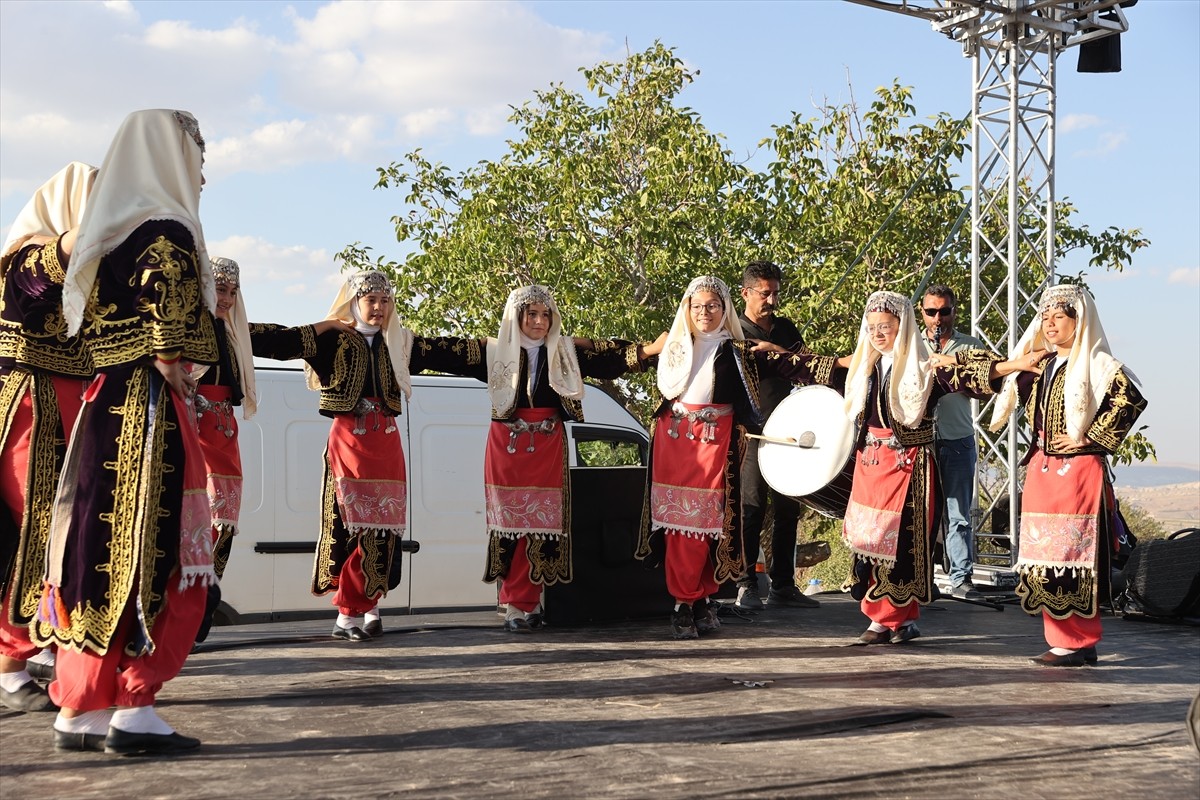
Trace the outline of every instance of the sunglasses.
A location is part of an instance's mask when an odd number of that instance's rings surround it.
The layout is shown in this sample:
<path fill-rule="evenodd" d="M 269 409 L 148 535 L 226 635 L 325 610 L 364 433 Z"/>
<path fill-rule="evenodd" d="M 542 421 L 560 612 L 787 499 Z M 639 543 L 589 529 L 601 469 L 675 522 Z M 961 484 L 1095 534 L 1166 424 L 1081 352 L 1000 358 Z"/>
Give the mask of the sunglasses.
<path fill-rule="evenodd" d="M 942 308 L 923 308 L 923 312 L 928 316 L 951 316 L 954 312 L 953 308 L 944 307 Z"/>

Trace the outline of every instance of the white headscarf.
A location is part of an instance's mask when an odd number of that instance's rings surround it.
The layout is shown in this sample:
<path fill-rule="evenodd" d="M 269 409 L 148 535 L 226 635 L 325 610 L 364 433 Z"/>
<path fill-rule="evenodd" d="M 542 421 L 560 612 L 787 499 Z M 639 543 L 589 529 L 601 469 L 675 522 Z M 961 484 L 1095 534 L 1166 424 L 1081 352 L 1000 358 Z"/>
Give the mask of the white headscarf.
<path fill-rule="evenodd" d="M 374 326 L 365 326 L 357 313 L 357 301 L 359 297 L 374 292 L 384 293 L 393 298 L 393 307 L 382 330 L 395 380 L 406 398 L 411 398 L 411 379 L 409 365 L 414 335 L 400 322 L 394 301 L 395 297 L 394 287 L 386 274 L 376 270 L 364 270 L 347 276 L 325 319 L 337 319 L 355 327 L 366 335 L 375 335 L 379 329 Z M 305 369 L 307 384 L 310 389 L 318 391 L 324 388 L 315 372 L 306 364 Z"/>
<path fill-rule="evenodd" d="M 230 283 L 237 290 L 233 307 L 229 309 L 225 323 L 226 334 L 230 339 L 236 360 L 243 398 L 242 405 L 244 419 L 251 419 L 256 412 L 257 406 L 256 382 L 247 314 L 240 286 L 240 269 L 237 261 L 221 257 L 211 257 L 210 262 L 216 283 Z M 197 364 L 192 367 L 192 375 L 198 378 L 207 372 L 211 365 Z"/>
<path fill-rule="evenodd" d="M 40 187 L 22 209 L 8 232 L 0 259 L 0 275 L 5 274 L 8 263 L 27 241 L 35 236 L 59 236 L 78 226 L 82 218 L 97 172 L 95 167 L 76 161 L 68 164 Z"/>
<path fill-rule="evenodd" d="M 708 373 L 707 385 L 711 385 L 711 366 L 720 343 L 726 339 L 744 340 L 741 324 L 734 314 L 730 292 L 726 284 L 716 276 L 707 275 L 695 278 L 689 284 L 680 302 L 660 358 L 657 373 L 657 384 L 664 397 L 671 401 L 680 398 L 696 378 L 704 379 L 699 370 L 693 376 L 693 362 L 707 366 L 702 370 Z M 694 327 L 689 308 L 692 296 L 701 290 L 718 294 L 723 304 L 723 315 L 720 328 L 710 334 L 702 334 Z"/>
<path fill-rule="evenodd" d="M 1124 366 L 1113 357 L 1092 298 L 1086 290 L 1076 285 L 1064 284 L 1045 289 L 1039 303 L 1039 310 L 1010 355 L 1010 359 L 1016 359 L 1035 350 L 1053 349 L 1044 339 L 1041 327 L 1041 315 L 1056 307 L 1072 307 L 1076 313 L 1076 332 L 1065 367 L 1065 421 L 1068 435 L 1076 441 L 1082 441 L 1116 373 Z M 990 429 L 995 432 L 1004 426 L 1017 403 L 1016 372 L 1006 377 L 993 407 Z"/>
<path fill-rule="evenodd" d="M 561 333 L 561 315 L 548 287 L 533 285 L 514 289 L 507 299 L 498 335 L 487 340 L 488 391 L 494 414 L 501 419 L 511 414 L 519 396 L 519 375 L 520 353 L 523 348 L 540 346 L 541 342 L 530 340 L 521 333 L 520 317 L 526 306 L 536 303 L 544 304 L 551 313 L 551 323 L 544 340 L 547 353 L 549 382 L 552 389 L 563 399 L 582 400 L 585 388 L 573 339 Z M 530 359 L 528 395 L 533 393 L 534 361 Z"/>
<path fill-rule="evenodd" d="M 885 311 L 898 317 L 899 328 L 892 352 L 893 361 L 890 381 L 886 389 L 889 409 L 893 420 L 906 427 L 915 427 L 924 417 L 933 384 L 933 376 L 926 370 L 927 353 L 920 340 L 920 331 L 915 321 L 912 304 L 907 297 L 891 291 L 877 291 L 868 298 L 861 321 L 860 332 L 847 375 L 845 405 L 847 416 L 853 421 L 863 410 L 867 398 L 869 381 L 882 354 L 873 346 L 868 330 L 867 313 Z"/>
<path fill-rule="evenodd" d="M 195 243 L 202 302 L 211 312 L 215 307 L 215 288 L 198 211 L 201 187 L 204 144 L 196 119 L 186 112 L 161 109 L 132 112 L 120 126 L 100 168 L 77 237 L 64 285 L 63 306 L 70 334 L 80 331 L 85 307 L 93 289 L 101 259 L 124 242 L 141 225 L 150 220 L 174 220 L 189 229 Z"/>

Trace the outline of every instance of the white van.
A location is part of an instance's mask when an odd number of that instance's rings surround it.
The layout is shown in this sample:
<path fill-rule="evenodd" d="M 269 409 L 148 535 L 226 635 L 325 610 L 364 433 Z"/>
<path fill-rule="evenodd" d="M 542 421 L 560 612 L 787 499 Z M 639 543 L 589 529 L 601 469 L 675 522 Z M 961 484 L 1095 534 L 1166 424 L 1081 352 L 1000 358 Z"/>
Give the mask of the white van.
<path fill-rule="evenodd" d="M 215 617 L 216 625 L 328 616 L 334 613 L 329 596 L 315 597 L 310 593 L 314 549 L 318 538 L 322 459 L 331 421 L 317 413 L 317 394 L 307 389 L 300 368 L 256 367 L 259 411 L 251 421 L 240 420 L 239 440 L 245 477 L 239 529 L 221 585 L 223 599 Z M 496 607 L 496 586 L 482 582 L 487 542 L 484 507 L 483 456 L 491 408 L 484 384 L 464 377 L 413 375 L 413 397 L 397 420 L 408 459 L 408 548 L 418 551 L 405 557 L 402 581 L 382 602 L 385 614 L 476 610 Z M 648 436 L 637 420 L 600 389 L 589 385 L 584 400 L 584 423 L 566 423 L 574 511 L 573 530 L 577 581 L 557 607 L 559 619 L 592 617 L 592 612 L 571 606 L 588 605 L 592 591 L 609 595 L 614 574 L 598 576 L 592 589 L 588 572 L 594 569 L 629 571 L 655 595 L 662 574 L 649 575 L 631 560 L 644 494 Z M 548 592 L 547 619 L 555 616 Z"/>

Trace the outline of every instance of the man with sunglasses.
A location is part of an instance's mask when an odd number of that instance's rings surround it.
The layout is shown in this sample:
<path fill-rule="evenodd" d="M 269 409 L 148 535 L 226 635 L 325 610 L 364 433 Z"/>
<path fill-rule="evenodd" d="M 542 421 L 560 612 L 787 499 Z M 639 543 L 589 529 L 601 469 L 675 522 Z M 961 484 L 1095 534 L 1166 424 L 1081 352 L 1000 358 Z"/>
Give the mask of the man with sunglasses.
<path fill-rule="evenodd" d="M 963 599 L 976 599 L 980 596 L 973 585 L 974 539 L 970 516 L 977 458 L 975 437 L 969 400 L 963 394 L 947 394 L 938 401 L 935 412 L 935 427 L 937 462 L 945 496 L 945 546 L 949 564 L 949 575 L 953 596 Z M 921 304 L 926 333 L 924 339 L 929 351 L 952 355 L 960 350 L 985 347 L 981 341 L 955 330 L 957 302 L 953 290 L 941 283 L 928 287 Z"/>
<path fill-rule="evenodd" d="M 756 566 L 768 498 L 775 511 L 772 532 L 772 557 L 769 569 L 770 587 L 767 602 L 771 606 L 818 607 L 820 602 L 803 594 L 795 585 L 794 568 L 797 527 L 800 509 L 798 502 L 769 488 L 759 470 L 756 440 L 749 439 L 741 473 L 742 531 L 745 569 L 738 580 L 737 607 L 744 609 L 762 609 L 764 604 L 759 594 Z M 746 308 L 739 318 L 745 338 L 768 341 L 789 348 L 802 343 L 800 332 L 792 321 L 777 315 L 781 294 L 782 270 L 771 261 L 752 261 L 744 269 L 741 294 Z M 776 378 L 763 377 L 760 384 L 761 416 L 764 422 L 793 388 L 790 382 Z"/>

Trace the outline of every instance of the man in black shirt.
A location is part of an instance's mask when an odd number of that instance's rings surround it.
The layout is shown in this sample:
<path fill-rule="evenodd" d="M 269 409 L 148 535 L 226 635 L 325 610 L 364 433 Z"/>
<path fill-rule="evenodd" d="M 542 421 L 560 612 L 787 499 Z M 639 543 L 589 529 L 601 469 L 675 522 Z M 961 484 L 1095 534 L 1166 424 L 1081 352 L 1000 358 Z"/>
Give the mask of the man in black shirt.
<path fill-rule="evenodd" d="M 768 501 L 774 506 L 774 521 L 772 531 L 772 557 L 769 567 L 770 589 L 767 600 L 770 605 L 798 607 L 818 607 L 819 602 L 803 594 L 794 583 L 794 560 L 800 507 L 798 502 L 769 488 L 758 469 L 758 440 L 750 439 L 741 472 L 743 554 L 746 568 L 738 580 L 737 607 L 745 609 L 760 609 L 764 606 L 759 594 L 756 570 L 762 529 Z M 764 340 L 789 348 L 802 343 L 801 336 L 793 322 L 776 314 L 781 295 L 782 271 L 770 261 L 753 261 L 744 270 L 741 293 L 746 305 L 740 319 L 745 338 Z M 787 380 L 763 377 L 760 386 L 762 417 L 764 422 L 793 388 Z"/>

